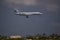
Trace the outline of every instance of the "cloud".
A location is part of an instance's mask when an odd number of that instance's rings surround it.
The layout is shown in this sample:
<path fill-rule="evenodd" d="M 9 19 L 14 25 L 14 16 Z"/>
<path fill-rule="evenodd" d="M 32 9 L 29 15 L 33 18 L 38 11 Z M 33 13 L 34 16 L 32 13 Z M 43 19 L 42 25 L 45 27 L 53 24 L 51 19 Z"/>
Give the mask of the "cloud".
<path fill-rule="evenodd" d="M 58 2 L 58 0 L 57 1 L 55 0 L 49 0 L 46 6 L 47 11 L 57 11 L 59 7 Z"/>
<path fill-rule="evenodd" d="M 51 22 L 52 26 L 56 26 L 56 27 L 60 26 L 60 23 L 56 22 L 52 22 L 52 24 Z"/>
<path fill-rule="evenodd" d="M 38 4 L 37 0 L 3 0 L 2 4 L 9 7 L 16 8 L 27 6 L 37 6 Z"/>
<path fill-rule="evenodd" d="M 24 3 L 22 4 L 29 5 L 36 5 L 37 4 L 36 0 L 25 0 L 23 1 Z"/>
<path fill-rule="evenodd" d="M 2 3 L 7 6 L 14 7 L 19 7 L 24 6 L 22 7 L 27 6 L 39 6 L 41 8 L 42 7 L 46 9 L 48 11 L 57 11 L 59 7 L 58 3 L 56 2 L 59 0 L 55 1 L 57 0 L 4 0 Z"/>
<path fill-rule="evenodd" d="M 54 4 L 47 4 L 46 7 L 47 11 L 55 11 L 60 7 L 58 5 Z"/>
<path fill-rule="evenodd" d="M 36 5 L 37 4 L 36 0 L 5 0 L 4 2 L 8 4 L 14 5 L 12 4 L 17 5 Z"/>

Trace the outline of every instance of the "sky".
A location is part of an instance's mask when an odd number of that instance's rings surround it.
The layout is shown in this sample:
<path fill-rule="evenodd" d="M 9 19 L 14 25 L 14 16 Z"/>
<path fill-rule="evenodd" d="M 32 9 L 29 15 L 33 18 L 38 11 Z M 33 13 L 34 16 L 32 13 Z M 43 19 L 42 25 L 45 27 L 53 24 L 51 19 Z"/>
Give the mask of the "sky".
<path fill-rule="evenodd" d="M 14 35 L 18 34 L 19 35 L 24 35 L 22 34 L 26 35 L 29 34 L 33 35 L 39 33 L 40 34 L 47 33 L 45 34 L 50 34 L 55 33 L 60 34 L 60 30 L 59 32 L 60 28 L 60 0 L 0 0 L 0 34 L 3 35 Z M 35 11 L 33 12 L 39 12 L 43 13 L 43 15 L 37 16 L 29 16 L 29 18 L 24 17 L 26 16 L 21 16 L 15 15 L 14 9 L 16 8 L 20 11 L 26 11 L 27 13 L 27 11 L 31 12 Z"/>

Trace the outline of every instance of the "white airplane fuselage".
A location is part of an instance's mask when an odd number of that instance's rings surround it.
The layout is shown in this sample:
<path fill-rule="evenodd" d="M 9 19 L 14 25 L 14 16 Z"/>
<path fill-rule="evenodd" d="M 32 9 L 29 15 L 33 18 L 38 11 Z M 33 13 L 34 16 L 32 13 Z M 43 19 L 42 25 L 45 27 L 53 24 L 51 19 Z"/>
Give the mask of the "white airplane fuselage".
<path fill-rule="evenodd" d="M 16 15 L 26 16 L 27 19 L 29 17 L 27 16 L 36 15 L 40 15 L 44 13 L 38 12 L 18 12 L 20 11 L 16 9 L 16 11 L 15 9 Z"/>
<path fill-rule="evenodd" d="M 41 15 L 43 13 L 37 12 L 19 12 L 15 14 L 20 15 L 24 15 L 22 16 L 26 15 L 25 16 L 37 15 Z"/>

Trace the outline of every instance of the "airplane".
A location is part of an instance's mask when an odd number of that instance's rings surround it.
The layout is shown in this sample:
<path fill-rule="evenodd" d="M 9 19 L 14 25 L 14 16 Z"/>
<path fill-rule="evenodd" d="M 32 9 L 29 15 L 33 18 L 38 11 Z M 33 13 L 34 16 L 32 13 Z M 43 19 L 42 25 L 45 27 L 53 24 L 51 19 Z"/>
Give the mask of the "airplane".
<path fill-rule="evenodd" d="M 16 9 L 13 11 L 16 12 L 16 15 L 25 16 L 27 17 L 25 18 L 29 18 L 29 16 L 36 15 L 42 15 L 44 13 L 38 12 L 20 12 L 18 11 L 20 10 Z"/>

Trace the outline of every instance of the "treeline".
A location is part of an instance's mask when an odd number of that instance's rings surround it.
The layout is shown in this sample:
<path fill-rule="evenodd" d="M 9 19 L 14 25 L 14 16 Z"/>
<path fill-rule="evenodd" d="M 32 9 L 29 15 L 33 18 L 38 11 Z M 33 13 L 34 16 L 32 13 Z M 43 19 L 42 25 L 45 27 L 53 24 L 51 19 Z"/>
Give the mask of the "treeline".
<path fill-rule="evenodd" d="M 41 35 L 40 34 L 32 35 L 27 35 L 25 38 L 24 36 L 21 38 L 11 38 L 8 36 L 4 36 L 0 35 L 0 40 L 60 40 L 60 35 L 56 34 L 46 35 L 45 33 Z"/>
<path fill-rule="evenodd" d="M 37 35 L 31 36 L 31 35 L 26 37 L 27 39 L 38 40 L 60 40 L 60 35 L 56 34 L 46 35 L 45 33 L 41 35 L 39 34 L 35 34 Z"/>

